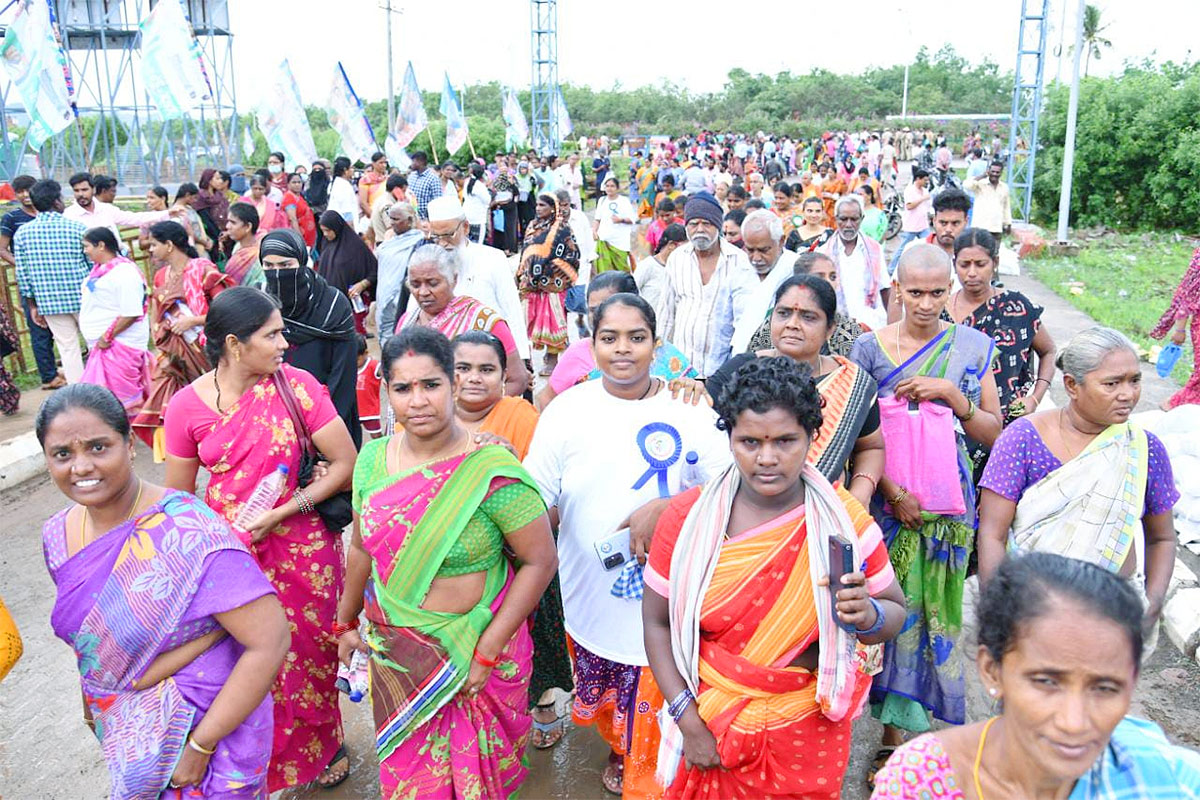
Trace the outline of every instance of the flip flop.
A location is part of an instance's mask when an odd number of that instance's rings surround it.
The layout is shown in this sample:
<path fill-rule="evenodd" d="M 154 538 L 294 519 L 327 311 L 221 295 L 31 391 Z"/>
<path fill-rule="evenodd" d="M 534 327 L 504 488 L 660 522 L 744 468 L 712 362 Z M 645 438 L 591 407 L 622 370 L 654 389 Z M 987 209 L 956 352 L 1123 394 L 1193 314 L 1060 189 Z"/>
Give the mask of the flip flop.
<path fill-rule="evenodd" d="M 544 723 L 534 719 L 532 723 L 535 733 L 541 734 L 540 744 L 536 739 L 532 743 L 535 749 L 544 750 L 552 748 L 559 743 L 565 734 L 565 716 L 559 716 L 552 722 Z M 544 706 L 538 705 L 534 709 L 553 708 L 553 705 Z"/>
<path fill-rule="evenodd" d="M 866 777 L 866 782 L 869 788 L 874 790 L 875 784 L 875 777 L 877 773 L 887 762 L 898 747 L 885 745 L 878 749 L 870 764 Z"/>
<path fill-rule="evenodd" d="M 343 744 L 338 749 L 322 774 L 317 780 L 318 785 L 321 789 L 326 790 L 331 789 L 340 785 L 348 778 L 350 771 L 350 767 L 348 755 Z M 336 764 L 344 759 L 346 760 L 346 764 L 345 771 L 336 779 L 326 783 L 321 783 L 321 778 L 330 773 Z"/>
<path fill-rule="evenodd" d="M 623 791 L 623 778 L 624 764 L 623 757 L 615 753 L 610 753 L 607 765 L 601 777 L 601 781 L 605 790 L 612 794 L 620 796 Z"/>

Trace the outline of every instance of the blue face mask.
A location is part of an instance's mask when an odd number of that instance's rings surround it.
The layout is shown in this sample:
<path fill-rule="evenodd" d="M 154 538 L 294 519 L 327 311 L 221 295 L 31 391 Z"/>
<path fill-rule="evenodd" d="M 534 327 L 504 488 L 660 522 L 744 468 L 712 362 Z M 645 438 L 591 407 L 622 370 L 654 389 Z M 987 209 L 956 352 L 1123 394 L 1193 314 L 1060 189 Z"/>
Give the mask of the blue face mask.
<path fill-rule="evenodd" d="M 240 195 L 245 193 L 248 188 L 248 183 L 246 177 L 241 174 L 232 176 L 230 187 L 234 192 Z"/>

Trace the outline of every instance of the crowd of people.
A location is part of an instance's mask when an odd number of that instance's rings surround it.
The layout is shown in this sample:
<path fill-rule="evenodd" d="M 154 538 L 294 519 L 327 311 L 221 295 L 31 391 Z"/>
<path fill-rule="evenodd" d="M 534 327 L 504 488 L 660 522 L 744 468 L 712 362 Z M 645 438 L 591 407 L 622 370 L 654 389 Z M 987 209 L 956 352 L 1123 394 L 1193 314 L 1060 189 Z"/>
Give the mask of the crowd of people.
<path fill-rule="evenodd" d="M 258 796 L 300 784 L 339 785 L 351 771 L 338 698 L 337 673 L 366 659 L 383 797 L 514 797 L 528 773 L 527 748 L 555 748 L 567 729 L 556 698 L 567 692 L 574 724 L 594 727 L 610 748 L 600 776 L 606 791 L 632 798 L 838 797 L 847 772 L 854 720 L 869 710 L 884 732 L 866 776 L 877 797 L 1188 797 L 1200 790 L 1200 755 L 1169 744 L 1155 725 L 1127 717 L 1140 666 L 1153 644 L 1175 558 L 1171 510 L 1178 498 L 1164 445 L 1129 419 L 1142 391 L 1135 347 L 1118 331 L 1093 327 L 1054 343 L 1034 302 L 997 282 L 1008 190 L 986 164 L 968 193 L 949 184 L 933 192 L 920 165 L 901 192 L 903 244 L 888 262 L 883 202 L 903 164 L 946 142 L 905 130 L 812 140 L 703 134 L 658 144 L 635 160 L 625 187 L 609 160 L 618 143 L 584 142 L 595 182 L 589 193 L 580 160 L 499 154 L 493 163 L 431 166 L 422 152 L 401 172 L 380 153 L 357 174 L 347 157 L 287 171 L 279 153 L 259 172 L 209 170 L 175 194 L 150 190 L 145 212 L 122 211 L 98 195 L 98 177 L 73 176 L 71 208 L 54 180 L 13 181 L 25 217 L 0 222 L 0 258 L 11 254 L 32 327 L 44 329 L 62 356 L 35 424 L 53 480 L 72 504 L 45 523 L 46 562 L 58 590 L 51 626 L 79 658 L 85 720 L 100 741 L 116 797 Z M 967 719 L 967 670 L 977 668 L 997 711 L 986 721 Z M 134 470 L 135 435 L 167 466 L 162 487 Z M 980 582 L 978 653 L 963 635 L 967 582 Z M 1181 338 L 1195 307 L 1184 290 L 1161 326 Z M 1060 369 L 1068 404 L 1040 409 Z M 130 260 L 140 239 L 152 272 Z"/>

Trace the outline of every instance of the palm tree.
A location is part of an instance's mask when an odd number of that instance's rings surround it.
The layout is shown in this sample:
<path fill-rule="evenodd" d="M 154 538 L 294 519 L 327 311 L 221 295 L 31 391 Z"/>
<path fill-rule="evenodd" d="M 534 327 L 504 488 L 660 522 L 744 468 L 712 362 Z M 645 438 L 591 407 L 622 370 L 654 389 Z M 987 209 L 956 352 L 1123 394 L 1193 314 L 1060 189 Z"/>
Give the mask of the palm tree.
<path fill-rule="evenodd" d="M 1096 5 L 1086 4 L 1083 23 L 1083 36 L 1085 47 L 1085 66 L 1084 75 L 1087 76 L 1091 57 L 1101 58 L 1101 48 L 1112 48 L 1112 42 L 1101 35 L 1110 25 L 1101 25 L 1101 11 Z"/>

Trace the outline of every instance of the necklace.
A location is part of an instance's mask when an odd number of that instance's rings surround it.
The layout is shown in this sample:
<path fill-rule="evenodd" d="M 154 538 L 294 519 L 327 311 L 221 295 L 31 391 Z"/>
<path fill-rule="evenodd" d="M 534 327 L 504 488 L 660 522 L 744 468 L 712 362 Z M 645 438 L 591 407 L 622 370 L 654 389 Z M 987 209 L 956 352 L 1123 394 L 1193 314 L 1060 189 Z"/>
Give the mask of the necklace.
<path fill-rule="evenodd" d="M 901 347 L 900 330 L 902 323 L 898 322 L 896 325 L 896 363 L 903 363 L 904 359 L 902 354 Z M 938 324 L 937 333 L 939 333 L 943 330 L 942 323 L 939 319 Z"/>
<path fill-rule="evenodd" d="M 217 412 L 223 416 L 224 412 L 221 407 L 221 388 L 218 379 L 218 374 L 219 366 L 214 368 L 213 374 L 214 384 L 216 391 L 216 399 L 215 403 Z"/>
<path fill-rule="evenodd" d="M 464 446 L 460 449 L 456 446 L 452 447 L 453 452 L 446 456 L 436 455 L 432 458 L 414 465 L 411 469 L 415 469 L 427 464 L 450 458 L 465 452 L 469 449 L 471 438 L 470 432 L 464 428 L 464 432 L 466 440 Z M 397 468 L 397 472 L 403 472 L 404 468 L 401 457 L 402 447 L 407 437 L 407 432 L 403 432 L 399 437 L 394 437 L 395 443 L 395 450 L 394 455 Z"/>
<path fill-rule="evenodd" d="M 639 400 L 645 399 L 648 396 L 651 389 L 657 385 L 657 380 L 652 376 L 649 381 L 648 385 L 645 391 L 642 396 L 637 399 Z"/>
<path fill-rule="evenodd" d="M 974 786 L 979 800 L 984 800 L 984 796 L 982 790 L 979 776 L 981 765 L 984 747 L 989 730 L 999 717 L 992 717 L 985 725 L 981 733 L 976 755 L 974 762 L 973 773 Z"/>
<path fill-rule="evenodd" d="M 960 290 L 954 294 L 952 305 L 952 316 L 953 316 L 959 319 L 965 319 L 966 315 L 959 317 L 958 312 L 958 302 L 964 290 Z M 983 299 L 979 305 L 983 305 L 994 296 L 995 296 L 996 292 L 994 287 L 989 286 L 989 293 Z"/>
<path fill-rule="evenodd" d="M 1067 451 L 1069 458 L 1068 460 L 1072 460 L 1076 457 L 1076 453 L 1072 451 L 1066 437 L 1066 430 L 1063 421 L 1068 409 L 1064 407 L 1060 410 L 1059 419 L 1060 439 L 1062 440 L 1064 447 Z M 1072 423 L 1071 427 L 1078 431 Z"/>
<path fill-rule="evenodd" d="M 139 487 L 133 503 L 123 522 L 126 522 L 133 518 L 135 512 L 141 500 L 144 488 L 144 482 L 139 477 L 138 481 Z M 80 529 L 80 549 L 87 545 L 86 536 L 87 524 L 90 518 L 89 510 L 84 507 L 83 511 Z"/>

